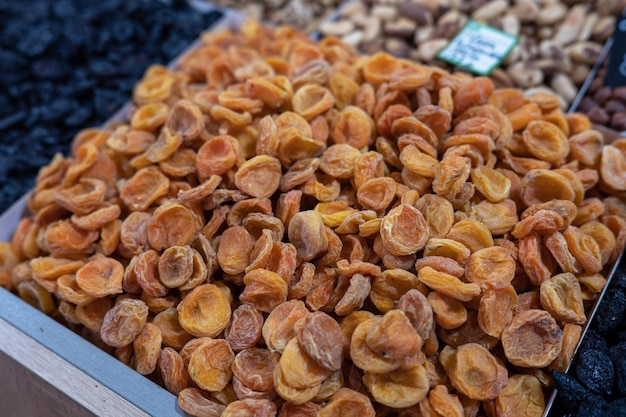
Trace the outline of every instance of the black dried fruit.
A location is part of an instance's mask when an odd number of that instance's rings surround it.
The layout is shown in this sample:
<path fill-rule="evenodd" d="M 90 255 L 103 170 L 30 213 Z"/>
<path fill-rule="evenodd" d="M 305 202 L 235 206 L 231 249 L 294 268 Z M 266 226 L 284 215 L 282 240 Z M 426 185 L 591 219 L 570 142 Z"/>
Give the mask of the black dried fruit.
<path fill-rule="evenodd" d="M 595 393 L 605 396 L 609 396 L 613 394 L 614 372 L 613 364 L 607 353 L 595 349 L 592 349 L 581 352 L 577 359 L 577 363 L 575 369 L 576 376 L 581 383 Z"/>
<path fill-rule="evenodd" d="M 615 378 L 615 382 L 616 394 L 622 396 L 626 396 L 626 342 L 622 342 L 617 345 L 611 347 L 609 351 L 609 355 L 612 361 L 614 368 Z"/>
<path fill-rule="evenodd" d="M 615 273 L 611 281 L 611 286 L 617 288 L 626 289 L 626 272 L 624 269 L 623 262 Z"/>
<path fill-rule="evenodd" d="M 606 417 L 606 402 L 597 400 L 595 401 L 587 401 L 581 404 L 576 415 L 578 417 Z"/>
<path fill-rule="evenodd" d="M 606 408 L 606 417 L 626 417 L 626 398 L 619 398 L 609 403 Z"/>
<path fill-rule="evenodd" d="M 0 148 L 2 152 L 0 167 L 0 214 L 31 187 L 39 167 L 46 164 L 57 151 L 68 153 L 70 144 L 75 134 L 82 128 L 100 125 L 131 97 L 132 88 L 151 63 L 167 63 L 222 15 L 218 12 L 199 13 L 191 8 L 188 1 L 69 0 L 33 0 L 24 2 L 0 0 Z"/>
<path fill-rule="evenodd" d="M 602 302 L 599 306 L 595 318 L 595 327 L 598 332 L 605 335 L 618 329 L 626 311 L 626 296 L 623 290 L 619 289 L 610 288 L 606 293 Z"/>
<path fill-rule="evenodd" d="M 9 50 L 0 49 L 0 70 L 8 72 L 19 72 L 23 71 L 28 64 L 28 60 L 16 53 Z"/>
<path fill-rule="evenodd" d="M 68 63 L 52 58 L 41 58 L 32 62 L 31 67 L 31 73 L 33 77 L 41 79 L 46 79 L 58 81 L 62 80 L 71 73 L 71 69 Z"/>
<path fill-rule="evenodd" d="M 553 372 L 553 376 L 557 390 L 557 394 L 563 407 L 568 411 L 572 411 L 578 409 L 583 402 L 595 398 L 595 395 L 585 387 L 572 375 Z"/>
<path fill-rule="evenodd" d="M 29 31 L 25 31 L 24 36 L 20 39 L 16 45 L 16 50 L 21 54 L 26 57 L 32 58 L 43 54 L 48 47 L 54 42 L 57 36 L 55 32 L 55 29 L 52 25 L 48 24 L 47 25 L 43 25 L 34 30 Z"/>
<path fill-rule="evenodd" d="M 0 118 L 0 130 L 3 130 L 8 129 L 19 123 L 26 118 L 26 113 L 22 111 L 20 111 L 12 114 L 3 118 Z"/>
<path fill-rule="evenodd" d="M 596 330 L 592 329 L 588 329 L 585 336 L 581 342 L 579 350 L 582 352 L 592 349 L 607 353 L 608 349 L 607 342 Z"/>

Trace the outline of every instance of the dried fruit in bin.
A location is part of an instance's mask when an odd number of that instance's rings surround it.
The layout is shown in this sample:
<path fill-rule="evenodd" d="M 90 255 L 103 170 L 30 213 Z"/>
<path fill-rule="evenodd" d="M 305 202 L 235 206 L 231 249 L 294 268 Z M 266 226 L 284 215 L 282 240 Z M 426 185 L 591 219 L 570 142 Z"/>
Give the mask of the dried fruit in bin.
<path fill-rule="evenodd" d="M 133 117 L 114 128 L 77 136 L 74 156 L 60 157 L 41 173 L 30 205 L 34 215 L 21 221 L 11 244 L 0 245 L 2 283 L 46 311 L 57 310 L 75 326 L 79 324 L 117 351 L 116 355 L 141 373 L 154 376 L 179 397 L 180 407 L 192 414 L 238 413 L 261 408 L 272 414 L 319 410 L 320 415 L 374 414 L 374 407 L 456 415 L 465 407 L 508 411 L 517 402 L 533 414 L 546 407 L 538 384 L 549 384 L 546 370 L 567 368 L 587 315 L 585 307 L 604 287 L 606 270 L 626 243 L 626 208 L 618 178 L 626 174 L 620 141 L 608 149 L 583 117 L 558 114 L 549 94 L 524 99 L 511 90 L 497 90 L 487 78 L 475 79 L 384 55 L 361 56 L 337 40 L 327 39 L 317 44 L 290 28 L 269 28 L 247 21 L 239 32 L 207 33 L 203 45 L 186 56 L 175 71 L 153 66 L 136 88 Z M 534 376 L 517 372 L 528 367 Z"/>

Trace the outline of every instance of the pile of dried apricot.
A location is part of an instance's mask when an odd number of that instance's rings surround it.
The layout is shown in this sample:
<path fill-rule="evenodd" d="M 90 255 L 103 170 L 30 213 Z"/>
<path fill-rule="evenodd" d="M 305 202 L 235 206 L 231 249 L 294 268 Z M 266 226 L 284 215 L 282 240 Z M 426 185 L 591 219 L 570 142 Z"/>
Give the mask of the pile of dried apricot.
<path fill-rule="evenodd" d="M 181 408 L 194 416 L 242 415 L 269 416 L 540 416 L 545 408 L 544 394 L 551 386 L 550 369 L 565 370 L 581 334 L 587 308 L 605 285 L 606 271 L 625 248 L 626 234 L 626 138 L 608 145 L 583 114 L 563 114 L 557 98 L 543 92 L 527 97 L 516 89 L 495 89 L 490 79 L 450 73 L 386 55 L 362 56 L 332 37 L 317 43 L 288 27 L 270 28 L 248 21 L 238 32 L 205 33 L 202 45 L 186 56 L 175 70 L 153 65 L 135 88 L 129 119 L 107 129 L 86 129 L 76 137 L 71 157 L 58 156 L 40 172 L 28 205 L 33 215 L 21 219 L 11 243 L 0 244 L 0 284 L 59 319 L 142 374 L 149 375 L 178 397 Z"/>

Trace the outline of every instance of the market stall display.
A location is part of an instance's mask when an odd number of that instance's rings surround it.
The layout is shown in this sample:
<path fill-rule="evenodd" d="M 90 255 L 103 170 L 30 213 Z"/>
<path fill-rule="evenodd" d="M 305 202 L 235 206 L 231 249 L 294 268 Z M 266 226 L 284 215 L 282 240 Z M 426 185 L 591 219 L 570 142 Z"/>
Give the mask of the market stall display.
<path fill-rule="evenodd" d="M 239 32 L 205 33 L 202 45 L 181 60 L 175 70 L 152 65 L 133 89 L 133 105 L 125 120 L 106 129 L 85 129 L 75 137 L 70 157 L 57 156 L 39 174 L 27 206 L 33 214 L 20 220 L 11 244 L 2 245 L 6 286 L 47 313 L 53 313 L 141 374 L 152 375 L 178 397 L 182 409 L 198 416 L 207 407 L 217 415 L 243 408 L 274 409 L 277 398 L 333 415 L 356 400 L 366 415 L 374 415 L 374 407 L 435 410 L 450 406 L 461 416 L 463 407 L 503 410 L 525 401 L 531 415 L 541 415 L 545 406 L 543 390 L 550 385 L 549 369 L 566 370 L 586 321 L 585 307 L 603 290 L 607 269 L 624 250 L 626 227 L 619 198 L 623 173 L 620 147 L 604 144 L 585 116 L 562 112 L 557 96 L 541 92 L 525 98 L 518 89 L 495 90 L 493 81 L 405 61 L 383 53 L 363 57 L 332 37 L 318 43 L 287 27 L 271 28 L 247 21 Z"/>
<path fill-rule="evenodd" d="M 180 408 L 194 415 L 227 415 L 254 409 L 270 414 L 340 415 L 349 403 L 368 415 L 465 415 L 503 415 L 523 409 L 527 415 L 543 415 L 554 382 L 560 393 L 549 415 L 618 415 L 623 409 L 624 272 L 619 269 L 608 291 L 603 288 L 624 248 L 626 215 L 623 193 L 623 137 L 603 130 L 597 107 L 618 114 L 619 87 L 609 93 L 597 80 L 582 107 L 590 117 L 564 112 L 575 95 L 558 92 L 552 69 L 540 68 L 553 90 L 541 85 L 519 92 L 496 71 L 494 77 L 473 77 L 435 60 L 432 67 L 400 59 L 406 51 L 359 56 L 350 46 L 331 36 L 316 43 L 292 29 L 247 22 L 239 32 L 206 33 L 201 45 L 172 69 L 152 65 L 133 89 L 133 103 L 112 124 L 78 133 L 69 156 L 58 155 L 39 173 L 27 216 L 20 221 L 11 245 L 2 245 L 0 283 L 177 396 Z M 565 4 L 550 11 L 572 17 L 591 11 L 576 39 L 562 42 L 581 79 L 594 62 L 582 64 L 578 48 L 598 57 L 596 46 L 576 47 L 588 35 L 600 44 L 597 26 L 616 19 L 607 10 L 620 4 L 602 1 L 576 6 Z M 499 27 L 515 10 L 490 18 L 482 16 L 496 6 L 474 2 L 469 14 Z M 363 3 L 349 2 L 338 14 L 360 22 Z M 540 22 L 541 42 L 567 31 Z M 406 14 L 408 3 L 369 5 L 371 10 L 396 8 Z M 359 28 L 342 38 L 362 48 Z M 438 5 L 437 14 L 459 11 L 461 5 Z M 321 24 L 322 33 L 331 34 L 341 20 Z M 383 46 L 404 34 L 386 30 Z M 606 297 L 586 330 L 597 298 Z"/>

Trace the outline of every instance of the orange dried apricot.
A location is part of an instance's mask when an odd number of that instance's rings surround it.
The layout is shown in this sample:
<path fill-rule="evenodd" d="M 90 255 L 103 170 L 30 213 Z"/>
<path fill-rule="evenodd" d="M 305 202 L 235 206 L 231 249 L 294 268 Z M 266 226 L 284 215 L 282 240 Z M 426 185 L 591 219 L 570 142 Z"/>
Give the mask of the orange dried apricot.
<path fill-rule="evenodd" d="M 516 366 L 542 368 L 550 364 L 560 353 L 563 343 L 563 333 L 556 321 L 547 311 L 531 309 L 516 314 L 510 324 L 503 330 L 501 339 L 505 355 L 509 362 Z"/>
<path fill-rule="evenodd" d="M 314 211 L 302 211 L 294 215 L 289 223 L 288 231 L 289 241 L 296 247 L 299 257 L 304 261 L 309 261 L 317 257 L 323 253 L 328 249 L 328 239 L 326 234 L 321 216 Z"/>
<path fill-rule="evenodd" d="M 455 277 L 444 272 L 438 271 L 428 266 L 421 269 L 418 274 L 418 279 L 430 288 L 443 294 L 447 295 L 460 301 L 471 301 L 474 297 L 478 297 L 481 293 L 481 289 L 479 285 L 474 283 L 466 283 Z"/>
<path fill-rule="evenodd" d="M 178 393 L 178 404 L 183 411 L 193 416 L 204 417 L 218 417 L 222 415 L 225 409 L 224 405 L 211 400 L 204 395 L 201 389 L 191 387 L 189 388 L 185 388 Z"/>
<path fill-rule="evenodd" d="M 482 287 L 488 282 L 493 280 L 508 283 L 512 281 L 515 275 L 516 267 L 516 262 L 507 249 L 499 246 L 494 246 L 486 248 L 480 249 L 472 253 L 469 257 L 465 266 L 465 277 L 467 281 L 478 284 Z"/>
<path fill-rule="evenodd" d="M 222 175 L 232 168 L 237 161 L 239 152 L 239 142 L 233 137 L 229 135 L 222 135 L 212 137 L 201 146 L 197 152 L 196 167 L 200 180 L 203 181 L 214 175 Z"/>
<path fill-rule="evenodd" d="M 438 326 L 445 329 L 453 329 L 462 325 L 467 319 L 467 308 L 459 301 L 446 295 L 434 291 L 428 294 L 428 301 L 434 314 L 435 320 Z"/>
<path fill-rule="evenodd" d="M 372 373 L 366 371 L 363 377 L 363 381 L 373 397 L 376 401 L 389 407 L 398 408 L 410 407 L 425 398 L 429 390 L 429 383 L 426 368 L 420 364 L 412 364 L 387 373 Z"/>
<path fill-rule="evenodd" d="M 484 347 L 475 343 L 467 343 L 458 347 L 452 359 L 448 372 L 451 384 L 460 392 L 470 398 L 483 401 L 494 399 L 499 395 L 506 384 L 508 379 L 508 373 L 503 364 Z"/>
<path fill-rule="evenodd" d="M 239 298 L 241 302 L 249 304 L 263 312 L 269 313 L 275 308 L 285 302 L 287 298 L 288 286 L 284 279 L 278 273 L 265 269 L 262 268 L 249 271 L 244 275 L 243 280 L 245 287 Z"/>
<path fill-rule="evenodd" d="M 374 408 L 366 395 L 343 386 L 330 399 L 326 405 L 317 413 L 317 417 L 372 417 L 376 416 Z"/>
<path fill-rule="evenodd" d="M 320 311 L 317 311 L 305 316 L 299 321 L 296 324 L 297 337 L 303 350 L 319 365 L 323 367 L 334 371 L 340 369 L 343 360 L 342 353 L 344 341 L 342 333 L 338 323 L 330 316 Z"/>
<path fill-rule="evenodd" d="M 235 356 L 228 343 L 222 339 L 205 339 L 192 353 L 189 361 L 188 370 L 190 377 L 201 389 L 211 392 L 218 392 L 224 389 L 232 377 L 232 371 L 231 367 L 235 359 Z"/>
<path fill-rule="evenodd" d="M 582 294 L 580 284 L 572 273 L 566 272 L 558 274 L 543 282 L 540 287 L 540 298 L 542 307 L 558 320 L 565 323 L 570 323 L 582 325 L 586 322 L 586 318 L 584 310 Z"/>
<path fill-rule="evenodd" d="M 100 336 L 103 342 L 112 347 L 122 347 L 131 344 L 135 338 L 142 330 L 148 317 L 148 307 L 140 300 L 129 298 L 125 298 L 116 303 L 105 315 L 100 330 Z"/>
<path fill-rule="evenodd" d="M 252 306 L 247 304 L 242 304 L 233 311 L 232 316 L 225 329 L 224 338 L 230 345 L 233 351 L 237 352 L 245 349 L 254 347 L 260 340 L 262 336 L 263 318 L 261 312 Z"/>
<path fill-rule="evenodd" d="M 399 368 L 403 364 L 403 359 L 396 359 L 389 357 L 384 357 L 373 351 L 367 344 L 367 337 L 369 330 L 379 325 L 382 318 L 378 316 L 362 322 L 354 329 L 350 343 L 350 356 L 354 364 L 361 369 L 367 372 L 376 373 L 384 373 L 391 372 Z"/>
<path fill-rule="evenodd" d="M 480 328 L 487 334 L 494 337 L 500 338 L 502 332 L 511 322 L 518 304 L 518 296 L 514 287 L 506 281 L 497 280 L 485 281 L 482 295 L 480 301 L 477 318 Z"/>
<path fill-rule="evenodd" d="M 526 374 L 512 375 L 498 396 L 495 400 L 495 412 L 500 416 L 514 416 L 522 414 L 528 417 L 539 417 L 543 415 L 545 410 L 545 405 L 542 387 L 539 380 L 532 375 Z"/>
<path fill-rule="evenodd" d="M 190 293 L 185 296 L 177 307 L 180 325 L 189 333 L 197 337 L 215 337 L 221 333 L 228 323 L 231 317 L 231 308 L 229 300 L 219 287 L 213 284 L 203 284 L 194 288 Z"/>
<path fill-rule="evenodd" d="M 155 250 L 159 251 L 171 246 L 181 246 L 190 244 L 202 227 L 201 221 L 197 213 L 188 207 L 180 203 L 172 201 L 168 201 L 158 207 L 153 213 L 147 227 L 147 236 L 150 246 Z"/>
<path fill-rule="evenodd" d="M 122 282 L 124 271 L 123 265 L 117 260 L 113 258 L 100 255 L 95 255 L 93 259 L 76 271 L 76 284 L 88 294 L 94 297 L 104 297 L 110 295 L 122 293 Z"/>
<path fill-rule="evenodd" d="M 522 134 L 523 140 L 527 150 L 534 156 L 539 159 L 549 162 L 554 165 L 561 165 L 570 151 L 569 143 L 566 136 L 557 126 L 552 123 L 540 120 L 534 120 L 528 123 Z"/>
<path fill-rule="evenodd" d="M 181 357 L 176 350 L 170 347 L 165 347 L 161 352 L 157 365 L 162 379 L 165 386 L 168 391 L 175 395 L 177 395 L 190 386 L 189 374 Z"/>
<path fill-rule="evenodd" d="M 156 368 L 158 357 L 159 359 L 162 340 L 162 336 L 159 327 L 151 323 L 146 323 L 142 330 L 133 341 L 133 348 L 135 355 L 135 359 L 136 363 L 135 368 L 140 374 L 145 375 L 151 374 Z"/>
<path fill-rule="evenodd" d="M 159 198 L 165 195 L 169 187 L 169 180 L 157 167 L 147 167 L 139 170 L 128 180 L 124 184 L 121 191 L 120 196 L 127 207 L 134 211 L 144 211 Z"/>
<path fill-rule="evenodd" d="M 250 159 L 240 166 L 235 175 L 235 185 L 242 191 L 254 197 L 261 198 L 267 198 L 272 196 L 279 187 L 282 172 L 279 160 L 271 156 L 265 155 L 259 155 Z"/>
<path fill-rule="evenodd" d="M 409 255 L 423 249 L 426 244 L 428 237 L 428 227 L 423 215 L 419 210 L 412 206 L 404 204 L 400 205 L 390 210 L 383 218 L 380 226 L 380 230 L 383 246 L 393 255 L 398 256 Z"/>

